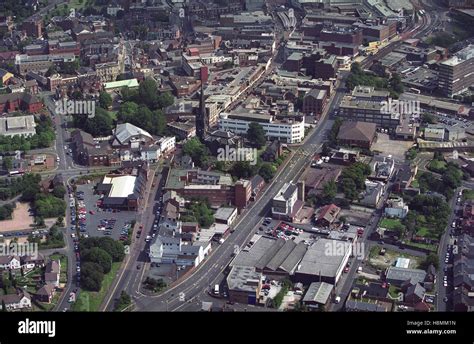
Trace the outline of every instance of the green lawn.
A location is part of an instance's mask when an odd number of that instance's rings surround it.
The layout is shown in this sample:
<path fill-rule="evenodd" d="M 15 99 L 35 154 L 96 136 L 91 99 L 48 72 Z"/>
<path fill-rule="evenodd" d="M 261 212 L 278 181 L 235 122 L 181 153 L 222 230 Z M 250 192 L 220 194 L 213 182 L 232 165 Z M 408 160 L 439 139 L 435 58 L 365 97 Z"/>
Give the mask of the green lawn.
<path fill-rule="evenodd" d="M 389 288 L 389 293 L 392 298 L 394 298 L 398 297 L 399 291 L 400 293 L 400 288 L 397 287 L 393 285 L 390 285 Z"/>
<path fill-rule="evenodd" d="M 110 272 L 104 276 L 104 281 L 103 279 L 101 290 L 98 292 L 85 291 L 81 290 L 77 300 L 72 307 L 73 311 L 83 311 L 88 312 L 98 311 L 101 304 L 102 303 L 106 293 L 109 289 L 116 274 L 122 262 L 116 262 L 112 264 L 112 268 Z"/>
<path fill-rule="evenodd" d="M 474 200 L 474 190 L 471 190 L 465 189 L 463 192 L 462 196 L 463 200 Z"/>
<path fill-rule="evenodd" d="M 407 243 L 412 246 L 421 248 L 430 250 L 431 251 L 436 252 L 437 250 L 437 245 L 429 244 L 420 243 L 412 242 L 411 241 Z"/>
<path fill-rule="evenodd" d="M 447 165 L 445 161 L 435 160 L 431 160 L 431 161 L 428 165 L 428 169 L 433 171 L 436 172 L 441 173 L 446 169 L 446 165 Z"/>
<path fill-rule="evenodd" d="M 397 228 L 397 226 L 401 226 L 400 225 L 404 227 L 404 225 L 402 224 L 400 219 L 397 219 L 385 218 L 381 220 L 379 224 L 379 227 L 385 228 L 389 230 L 392 230 Z"/>
<path fill-rule="evenodd" d="M 380 252 L 380 247 L 377 245 L 374 246 L 370 249 L 369 258 L 373 258 L 378 256 Z"/>
<path fill-rule="evenodd" d="M 430 236 L 430 230 L 426 227 L 420 227 L 417 232 L 416 235 L 419 236 L 425 237 Z"/>
<path fill-rule="evenodd" d="M 417 179 L 414 179 L 411 184 L 411 187 L 415 188 L 419 188 L 419 183 Z"/>

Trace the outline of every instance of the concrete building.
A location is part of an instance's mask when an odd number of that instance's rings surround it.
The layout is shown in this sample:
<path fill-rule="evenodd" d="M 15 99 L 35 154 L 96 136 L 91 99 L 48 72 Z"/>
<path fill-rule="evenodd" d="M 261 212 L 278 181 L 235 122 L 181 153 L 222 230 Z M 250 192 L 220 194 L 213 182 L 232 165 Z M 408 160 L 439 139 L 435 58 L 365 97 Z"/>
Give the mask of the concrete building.
<path fill-rule="evenodd" d="M 277 219 L 290 219 L 295 216 L 297 211 L 302 206 L 298 200 L 298 189 L 296 184 L 290 183 L 285 183 L 280 190 L 277 195 L 273 197 L 272 202 L 272 216 Z"/>
<path fill-rule="evenodd" d="M 18 136 L 28 137 L 32 136 L 36 134 L 36 125 L 35 120 L 33 115 L 26 115 L 28 116 L 6 117 L 0 117 L 0 135 L 9 137 Z"/>
<path fill-rule="evenodd" d="M 246 134 L 250 123 L 255 122 L 259 123 L 265 131 L 268 140 L 279 140 L 286 143 L 298 143 L 303 140 L 305 131 L 304 128 L 305 123 L 304 118 L 300 121 L 292 120 L 277 120 L 271 115 L 263 114 L 221 113 L 218 121 L 220 130 L 229 131 L 239 134 Z"/>
<path fill-rule="evenodd" d="M 257 303 L 262 284 L 262 274 L 255 271 L 255 268 L 246 266 L 233 266 L 226 280 L 228 287 L 230 301 L 245 304 L 250 304 L 255 305 Z"/>
<path fill-rule="evenodd" d="M 231 207 L 220 207 L 216 212 L 214 215 L 214 218 L 217 223 L 220 223 L 225 224 L 229 226 L 234 222 L 237 217 L 238 213 L 237 208 Z"/>
<path fill-rule="evenodd" d="M 352 245 L 348 242 L 321 238 L 312 245 L 307 250 L 294 275 L 294 280 L 305 284 L 309 284 L 313 282 L 325 282 L 336 286 L 340 278 L 352 252 Z"/>
<path fill-rule="evenodd" d="M 472 44 L 457 52 L 454 56 L 447 60 L 440 63 L 439 66 L 439 73 L 438 86 L 445 95 L 449 97 L 463 92 L 474 84 L 474 45 Z"/>

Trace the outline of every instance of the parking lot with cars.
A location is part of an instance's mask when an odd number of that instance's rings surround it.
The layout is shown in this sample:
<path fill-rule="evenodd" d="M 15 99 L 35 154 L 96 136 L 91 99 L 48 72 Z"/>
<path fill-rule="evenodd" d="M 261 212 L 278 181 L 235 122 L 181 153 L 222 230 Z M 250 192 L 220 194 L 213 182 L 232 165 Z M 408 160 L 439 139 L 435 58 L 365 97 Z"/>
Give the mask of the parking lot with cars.
<path fill-rule="evenodd" d="M 133 211 L 127 211 L 111 209 L 102 209 L 100 206 L 100 196 L 94 194 L 92 185 L 88 184 L 78 185 L 76 193 L 76 198 L 78 203 L 79 229 L 80 233 L 86 236 L 96 237 L 109 236 L 115 240 L 120 240 L 124 241 L 128 236 L 132 220 L 136 219 L 137 213 Z"/>

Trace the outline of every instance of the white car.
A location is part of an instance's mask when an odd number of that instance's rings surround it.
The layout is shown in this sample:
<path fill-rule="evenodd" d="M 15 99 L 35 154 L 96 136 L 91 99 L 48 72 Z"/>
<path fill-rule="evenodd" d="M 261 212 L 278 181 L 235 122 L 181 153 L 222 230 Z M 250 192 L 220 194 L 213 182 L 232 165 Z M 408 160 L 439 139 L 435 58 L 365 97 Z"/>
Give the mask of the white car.
<path fill-rule="evenodd" d="M 71 233 L 71 238 L 75 238 L 76 237 L 75 233 Z"/>
<path fill-rule="evenodd" d="M 446 265 L 448 262 L 449 264 L 449 259 L 447 257 L 445 260 Z"/>
<path fill-rule="evenodd" d="M 444 281 L 443 284 L 444 287 L 447 287 L 448 285 L 447 281 Z"/>
<path fill-rule="evenodd" d="M 452 226 L 452 228 L 455 228 L 456 227 L 456 223 L 457 222 L 453 221 Z"/>

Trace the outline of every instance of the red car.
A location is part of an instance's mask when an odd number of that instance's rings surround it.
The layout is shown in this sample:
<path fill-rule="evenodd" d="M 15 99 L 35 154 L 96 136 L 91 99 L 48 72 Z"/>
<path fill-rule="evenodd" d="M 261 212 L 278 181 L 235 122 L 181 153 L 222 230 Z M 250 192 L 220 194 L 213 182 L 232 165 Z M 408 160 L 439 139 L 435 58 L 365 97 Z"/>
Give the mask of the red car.
<path fill-rule="evenodd" d="M 91 210 L 88 212 L 92 215 L 93 215 L 96 213 L 92 210 Z"/>

